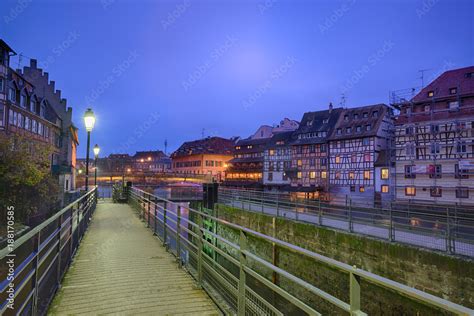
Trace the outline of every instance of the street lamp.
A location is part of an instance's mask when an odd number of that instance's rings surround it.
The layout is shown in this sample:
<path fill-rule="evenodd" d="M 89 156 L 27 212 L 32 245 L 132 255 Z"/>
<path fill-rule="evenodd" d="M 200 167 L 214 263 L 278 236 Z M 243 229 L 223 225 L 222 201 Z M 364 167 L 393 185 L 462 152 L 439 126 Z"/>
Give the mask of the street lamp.
<path fill-rule="evenodd" d="M 94 185 L 97 186 L 97 159 L 100 151 L 100 147 L 96 144 L 93 149 L 95 160 L 95 173 L 94 178 L 95 182 Z"/>
<path fill-rule="evenodd" d="M 88 108 L 84 115 L 84 120 L 87 133 L 87 142 L 86 163 L 85 188 L 87 192 L 88 190 L 88 184 L 89 166 L 89 162 L 90 142 L 90 133 L 92 130 L 94 126 L 95 122 L 95 117 L 93 111 L 89 108 Z"/>

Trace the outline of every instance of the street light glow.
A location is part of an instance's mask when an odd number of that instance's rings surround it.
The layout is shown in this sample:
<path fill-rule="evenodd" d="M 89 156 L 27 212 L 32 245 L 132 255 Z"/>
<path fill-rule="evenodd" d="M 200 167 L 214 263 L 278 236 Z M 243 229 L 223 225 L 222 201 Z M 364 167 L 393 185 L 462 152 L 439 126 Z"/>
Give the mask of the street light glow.
<path fill-rule="evenodd" d="M 99 158 L 98 157 L 100 151 L 100 147 L 96 144 L 93 149 L 93 150 L 95 157 L 95 158 Z"/>
<path fill-rule="evenodd" d="M 84 115 L 84 119 L 86 130 L 86 131 L 90 132 L 94 128 L 95 122 L 95 117 L 94 113 L 91 108 L 88 108 Z"/>

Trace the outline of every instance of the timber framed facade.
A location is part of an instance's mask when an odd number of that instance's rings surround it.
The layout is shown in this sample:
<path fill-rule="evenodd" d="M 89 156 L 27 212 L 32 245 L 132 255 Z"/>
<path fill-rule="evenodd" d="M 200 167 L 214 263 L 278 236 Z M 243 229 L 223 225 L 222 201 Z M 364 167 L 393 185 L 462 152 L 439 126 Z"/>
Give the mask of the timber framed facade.
<path fill-rule="evenodd" d="M 396 123 L 395 139 L 396 153 L 396 175 L 397 179 L 396 196 L 398 200 L 444 203 L 474 204 L 474 67 L 466 67 L 445 72 L 423 89 L 411 100 L 397 103 L 401 112 Z"/>
<path fill-rule="evenodd" d="M 263 183 L 266 189 L 272 190 L 273 189 L 284 191 L 288 190 L 291 182 L 289 177 L 284 170 L 291 168 L 291 144 L 293 132 L 288 132 L 276 133 L 269 141 L 267 147 L 264 152 L 264 160 Z"/>
<path fill-rule="evenodd" d="M 333 108 L 331 103 L 328 110 L 312 112 L 308 112 L 304 114 L 299 128 L 295 131 L 294 136 L 295 140 L 292 144 L 292 159 L 291 168 L 285 171 L 290 176 L 292 191 L 296 191 L 296 196 L 300 198 L 320 198 L 323 200 L 329 200 L 329 183 L 328 140 L 343 108 Z"/>
<path fill-rule="evenodd" d="M 329 142 L 329 166 L 330 172 L 329 177 L 331 201 L 338 203 L 344 203 L 349 199 L 359 204 L 367 204 L 374 205 L 376 201 L 376 168 L 375 163 L 379 158 L 380 151 L 388 151 L 391 143 L 391 131 L 393 127 L 393 111 L 384 103 L 347 109 L 343 109 Z M 383 173 L 384 180 L 389 180 L 392 176 L 389 171 L 384 169 Z M 390 188 L 384 187 L 384 195 L 390 193 Z M 385 159 L 391 159 L 387 154 Z M 379 195 L 378 200 L 383 196 Z"/>

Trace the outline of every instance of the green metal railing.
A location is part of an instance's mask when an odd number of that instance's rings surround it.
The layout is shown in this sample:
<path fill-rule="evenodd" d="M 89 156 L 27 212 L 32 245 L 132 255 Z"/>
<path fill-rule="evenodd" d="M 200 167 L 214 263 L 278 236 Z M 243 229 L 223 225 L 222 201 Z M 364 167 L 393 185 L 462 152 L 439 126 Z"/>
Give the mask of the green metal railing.
<path fill-rule="evenodd" d="M 302 291 L 307 292 L 312 297 L 317 297 L 334 308 L 352 315 L 364 315 L 361 283 L 373 285 L 395 293 L 409 300 L 428 307 L 441 314 L 474 315 L 474 310 L 459 305 L 385 278 L 255 231 L 223 220 L 213 215 L 211 211 L 202 208 L 199 210 L 155 196 L 139 189 L 132 187 L 128 188 L 129 202 L 136 210 L 139 216 L 177 258 L 179 265 L 184 267 L 196 280 L 197 284 L 205 289 L 226 314 L 251 315 L 283 315 L 291 312 L 299 314 L 321 315 L 321 310 L 305 298 L 296 294 Z M 271 247 L 290 252 L 302 260 L 309 260 L 314 263 L 324 265 L 330 269 L 339 271 L 347 277 L 345 298 L 340 298 L 321 289 L 277 263 L 264 258 L 253 245 L 255 239 L 265 243 Z M 220 226 L 236 233 L 237 238 L 230 240 L 228 234 L 223 234 L 223 229 L 207 229 Z M 275 281 L 275 275 L 284 280 L 286 285 Z M 215 223 L 215 225 L 205 225 L 205 221 Z M 293 285 L 291 290 L 287 284 Z"/>
<path fill-rule="evenodd" d="M 97 188 L 95 187 L 85 194 L 27 233 L 16 240 L 12 239 L 10 244 L 0 251 L 0 281 L 0 315 L 45 315 L 66 271 L 70 264 L 80 242 L 88 226 L 97 202 Z"/>

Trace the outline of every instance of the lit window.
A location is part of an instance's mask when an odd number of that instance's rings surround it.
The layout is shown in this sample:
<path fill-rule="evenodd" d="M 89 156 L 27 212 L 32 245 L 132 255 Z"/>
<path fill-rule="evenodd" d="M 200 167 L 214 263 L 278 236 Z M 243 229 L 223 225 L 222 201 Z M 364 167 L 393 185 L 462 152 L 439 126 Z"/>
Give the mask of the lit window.
<path fill-rule="evenodd" d="M 389 169 L 387 168 L 382 168 L 381 171 L 381 179 L 385 180 L 389 179 Z"/>
<path fill-rule="evenodd" d="M 315 179 L 316 177 L 316 172 L 315 171 L 311 171 L 310 174 L 310 179 Z"/>
<path fill-rule="evenodd" d="M 340 179 L 341 175 L 342 174 L 338 171 L 336 171 L 335 174 L 335 178 L 336 180 Z"/>
<path fill-rule="evenodd" d="M 364 180 L 370 180 L 370 171 L 366 170 L 365 172 L 364 170 Z"/>
<path fill-rule="evenodd" d="M 412 186 L 410 186 L 405 188 L 405 195 L 408 196 L 416 196 L 416 188 Z"/>
<path fill-rule="evenodd" d="M 297 178 L 300 179 L 302 178 L 302 172 L 300 171 L 298 172 L 297 173 Z"/>
<path fill-rule="evenodd" d="M 321 171 L 321 177 L 322 179 L 326 179 L 327 177 L 327 172 L 325 171 Z"/>
<path fill-rule="evenodd" d="M 434 95 L 434 91 L 429 91 L 427 94 L 428 97 L 433 97 Z"/>
<path fill-rule="evenodd" d="M 302 160 L 300 159 L 298 160 L 297 161 L 297 166 L 300 167 L 302 166 Z"/>
<path fill-rule="evenodd" d="M 381 192 L 384 193 L 389 193 L 389 186 L 387 185 L 382 185 L 381 188 Z"/>
<path fill-rule="evenodd" d="M 365 192 L 365 187 L 364 186 L 360 186 L 359 188 L 359 192 L 361 193 Z"/>
<path fill-rule="evenodd" d="M 354 172 L 349 172 L 349 179 L 354 179 L 355 175 L 354 176 Z"/>
<path fill-rule="evenodd" d="M 340 163 L 341 161 L 341 157 L 340 156 L 336 156 L 335 159 L 335 163 Z"/>
<path fill-rule="evenodd" d="M 272 156 L 275 154 L 275 150 L 274 149 L 270 149 L 269 151 L 269 155 Z"/>

